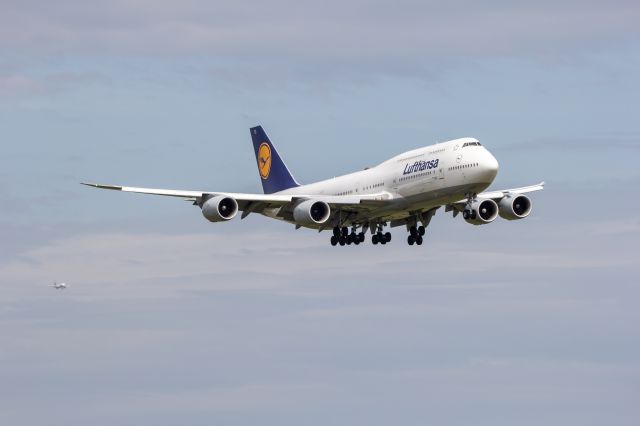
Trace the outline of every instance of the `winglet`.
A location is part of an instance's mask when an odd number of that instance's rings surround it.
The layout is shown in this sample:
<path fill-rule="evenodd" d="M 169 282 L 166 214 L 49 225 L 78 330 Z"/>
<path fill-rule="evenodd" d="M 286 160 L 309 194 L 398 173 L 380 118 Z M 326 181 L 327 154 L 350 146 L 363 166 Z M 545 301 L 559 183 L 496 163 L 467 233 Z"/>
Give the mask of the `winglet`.
<path fill-rule="evenodd" d="M 123 188 L 122 186 L 110 185 L 91 183 L 81 182 L 82 185 L 98 188 L 104 189 L 115 190 L 120 190 L 120 192 Z"/>

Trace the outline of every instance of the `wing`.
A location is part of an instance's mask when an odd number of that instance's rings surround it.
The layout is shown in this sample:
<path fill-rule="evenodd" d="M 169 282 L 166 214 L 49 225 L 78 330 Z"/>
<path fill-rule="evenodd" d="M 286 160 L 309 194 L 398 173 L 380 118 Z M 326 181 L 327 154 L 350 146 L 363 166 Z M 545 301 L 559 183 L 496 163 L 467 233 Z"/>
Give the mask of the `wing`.
<path fill-rule="evenodd" d="M 205 193 L 201 191 L 191 191 L 177 190 L 159 189 L 145 188 L 131 187 L 112 185 L 101 184 L 81 182 L 82 185 L 103 189 L 113 190 L 125 192 L 129 192 L 176 197 L 190 200 L 194 200 Z"/>
<path fill-rule="evenodd" d="M 343 210 L 349 212 L 354 212 L 368 211 L 385 204 L 391 197 L 391 193 L 383 192 L 375 194 L 338 196 L 311 195 L 297 194 L 293 195 L 273 194 L 256 194 L 225 192 L 199 191 L 164 189 L 132 187 L 81 182 L 84 185 L 96 188 L 127 192 L 174 197 L 197 203 L 205 197 L 222 195 L 234 198 L 238 203 L 238 209 L 243 211 L 242 218 L 253 212 L 261 212 L 269 208 L 281 208 L 280 216 L 284 218 L 298 202 L 310 199 L 327 202 L 333 210 Z"/>
<path fill-rule="evenodd" d="M 518 188 L 504 190 L 483 192 L 484 193 L 477 194 L 477 198 L 488 199 L 493 199 L 494 201 L 498 201 L 508 195 L 517 194 L 522 194 L 542 190 L 544 189 L 545 182 L 541 182 L 541 183 L 534 185 Z M 463 203 L 467 200 L 462 200 Z"/>
<path fill-rule="evenodd" d="M 277 195 L 249 194 L 203 191 L 179 190 L 133 187 L 88 183 L 83 182 L 82 184 L 87 186 L 104 189 L 135 193 L 175 197 L 184 199 L 190 201 L 196 201 L 204 196 L 211 196 L 224 195 L 236 198 L 239 203 L 242 201 L 246 202 L 255 201 L 269 202 L 281 205 L 290 202 L 293 196 L 289 195 Z"/>
<path fill-rule="evenodd" d="M 541 183 L 524 187 L 494 191 L 490 191 L 479 193 L 476 197 L 480 199 L 491 199 L 498 202 L 504 197 L 516 194 L 522 194 L 536 191 L 543 190 L 545 183 L 541 181 Z M 454 217 L 458 210 L 459 211 L 463 210 L 467 202 L 466 198 L 446 206 L 446 211 L 454 210 Z"/>

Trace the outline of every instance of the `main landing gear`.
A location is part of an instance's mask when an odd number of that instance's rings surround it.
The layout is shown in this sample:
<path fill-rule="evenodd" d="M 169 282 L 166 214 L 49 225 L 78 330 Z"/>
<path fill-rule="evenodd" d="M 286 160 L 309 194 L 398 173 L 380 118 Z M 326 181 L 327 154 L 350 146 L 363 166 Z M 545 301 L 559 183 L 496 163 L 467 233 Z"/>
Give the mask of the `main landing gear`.
<path fill-rule="evenodd" d="M 346 227 L 333 227 L 333 234 L 330 239 L 331 246 L 341 245 L 340 246 L 355 244 L 353 245 L 359 245 L 365 241 L 365 232 L 356 232 L 356 227 L 352 226 L 351 231 Z M 379 244 L 384 245 L 389 242 L 390 242 L 392 237 L 390 232 L 383 232 L 383 228 L 380 224 L 377 229 L 377 232 L 373 233 L 371 239 L 372 243 L 375 245 Z"/>
<path fill-rule="evenodd" d="M 426 227 L 422 226 L 417 227 L 414 225 L 409 228 L 409 236 L 407 237 L 407 241 L 409 245 L 422 245 L 423 243 L 423 237 L 425 233 L 425 228 Z"/>
<path fill-rule="evenodd" d="M 373 234 L 371 239 L 373 244 L 375 245 L 379 243 L 383 245 L 384 245 L 389 242 L 390 242 L 392 237 L 390 232 L 383 233 L 382 231 L 382 227 L 379 227 L 377 233 Z"/>
<path fill-rule="evenodd" d="M 341 246 L 354 244 L 357 245 L 365 241 L 365 236 L 364 232 L 356 233 L 356 229 L 354 225 L 350 233 L 348 227 L 333 227 L 333 234 L 330 240 L 332 246 L 340 245 Z"/>

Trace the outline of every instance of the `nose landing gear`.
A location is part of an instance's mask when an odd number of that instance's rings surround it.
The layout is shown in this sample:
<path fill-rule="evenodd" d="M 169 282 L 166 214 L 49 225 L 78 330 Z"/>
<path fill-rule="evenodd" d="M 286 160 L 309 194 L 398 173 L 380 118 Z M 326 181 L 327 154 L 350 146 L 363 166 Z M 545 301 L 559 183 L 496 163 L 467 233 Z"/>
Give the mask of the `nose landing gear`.
<path fill-rule="evenodd" d="M 470 220 L 475 220 L 477 217 L 477 215 L 475 211 L 470 209 L 465 209 L 463 212 L 463 217 L 465 220 L 472 219 Z"/>

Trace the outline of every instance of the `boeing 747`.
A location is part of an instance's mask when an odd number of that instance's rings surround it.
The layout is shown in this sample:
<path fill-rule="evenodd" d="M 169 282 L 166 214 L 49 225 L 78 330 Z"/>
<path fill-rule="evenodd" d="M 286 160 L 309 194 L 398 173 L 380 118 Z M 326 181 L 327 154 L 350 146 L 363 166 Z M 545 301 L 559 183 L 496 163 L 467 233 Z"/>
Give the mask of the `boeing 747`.
<path fill-rule="evenodd" d="M 289 222 L 299 227 L 333 231 L 330 240 L 332 246 L 364 243 L 366 231 L 370 231 L 372 244 L 385 244 L 391 241 L 391 234 L 384 227 L 405 226 L 408 233 L 406 242 L 410 245 L 422 245 L 425 231 L 436 211 L 442 207 L 455 217 L 460 214 L 466 222 L 475 225 L 489 224 L 499 216 L 507 220 L 519 220 L 528 217 L 533 206 L 530 198 L 525 194 L 543 189 L 544 183 L 518 188 L 484 192 L 495 179 L 499 167 L 496 159 L 477 139 L 468 137 L 444 142 L 405 152 L 385 161 L 374 167 L 319 182 L 302 185 L 295 179 L 261 126 L 250 128 L 263 194 L 142 188 L 88 183 L 82 183 L 93 187 L 128 192 L 176 197 L 191 201 L 200 208 L 204 217 L 211 222 L 223 222 L 233 219 L 240 211 L 242 219 L 253 213 Z"/>

